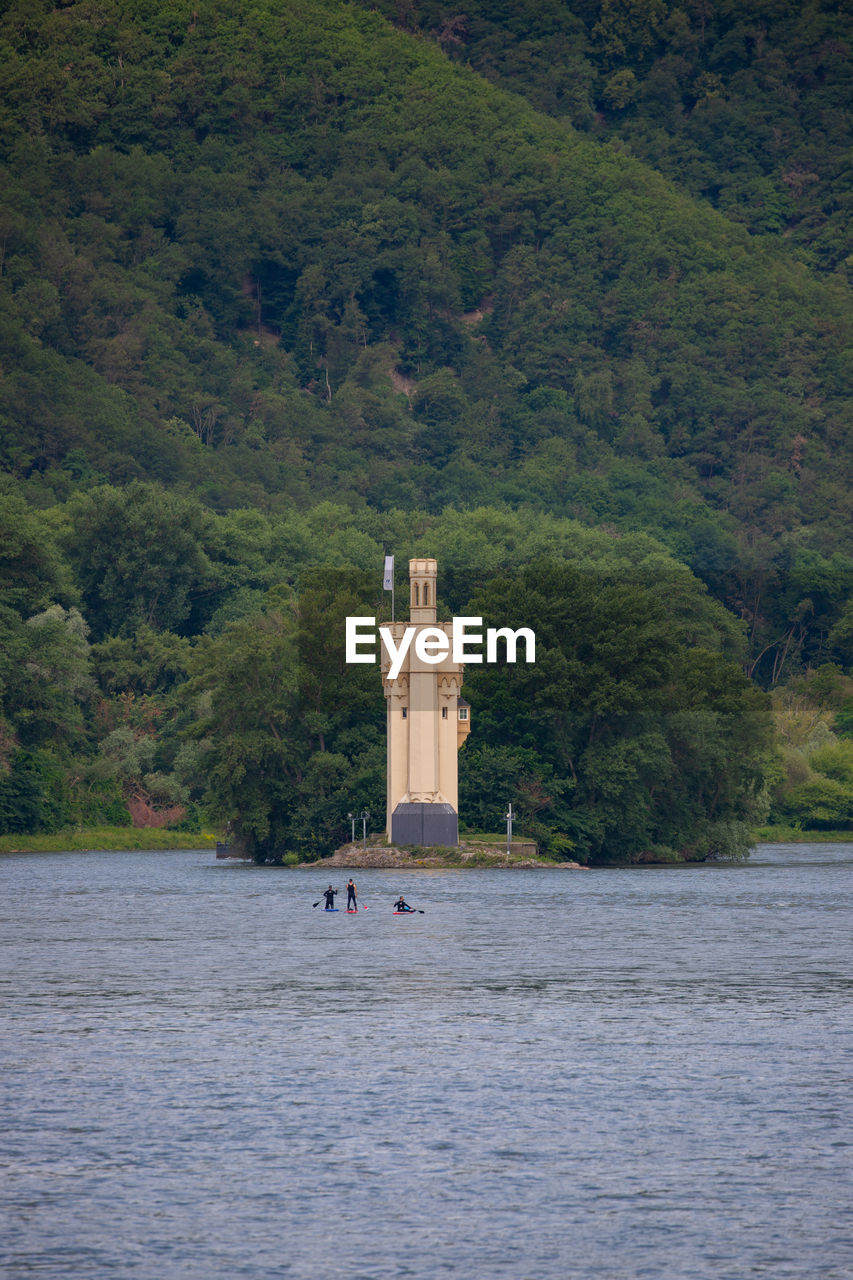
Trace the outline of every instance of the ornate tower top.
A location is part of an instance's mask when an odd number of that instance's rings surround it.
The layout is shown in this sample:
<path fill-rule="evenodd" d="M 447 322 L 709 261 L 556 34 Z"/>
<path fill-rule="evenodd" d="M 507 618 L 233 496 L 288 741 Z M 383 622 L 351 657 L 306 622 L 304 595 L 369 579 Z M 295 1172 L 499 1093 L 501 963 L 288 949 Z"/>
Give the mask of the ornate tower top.
<path fill-rule="evenodd" d="M 412 623 L 428 624 L 436 622 L 436 593 L 437 563 L 435 559 L 426 558 L 409 560 L 410 592 L 410 619 Z"/>

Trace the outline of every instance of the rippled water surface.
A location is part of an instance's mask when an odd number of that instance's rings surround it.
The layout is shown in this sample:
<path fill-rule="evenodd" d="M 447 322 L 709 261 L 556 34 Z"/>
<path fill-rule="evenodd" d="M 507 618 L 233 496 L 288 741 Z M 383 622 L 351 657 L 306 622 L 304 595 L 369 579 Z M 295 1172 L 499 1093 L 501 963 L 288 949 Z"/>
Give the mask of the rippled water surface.
<path fill-rule="evenodd" d="M 353 917 L 312 907 L 329 878 L 317 872 L 217 863 L 211 852 L 24 855 L 0 859 L 0 1053 L 0 1273 L 5 1277 L 298 1278 L 484 1277 L 542 1280 L 845 1278 L 853 1273 L 850 1027 L 853 846 L 761 846 L 748 866 L 590 871 L 361 872 L 356 878 L 366 910 Z M 389 905 L 401 890 L 424 914 L 395 919 Z"/>

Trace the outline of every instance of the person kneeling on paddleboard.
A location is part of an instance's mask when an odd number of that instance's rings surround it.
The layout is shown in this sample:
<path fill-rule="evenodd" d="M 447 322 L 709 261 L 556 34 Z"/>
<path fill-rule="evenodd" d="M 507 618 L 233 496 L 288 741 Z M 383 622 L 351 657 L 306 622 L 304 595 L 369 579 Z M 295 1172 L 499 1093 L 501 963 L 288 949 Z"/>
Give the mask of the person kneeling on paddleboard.
<path fill-rule="evenodd" d="M 328 889 L 324 891 L 325 903 L 325 909 L 330 910 L 334 909 L 334 898 L 338 891 L 334 889 L 330 883 Z"/>
<path fill-rule="evenodd" d="M 357 891 L 353 880 L 350 878 L 347 884 L 347 910 L 357 910 Z"/>
<path fill-rule="evenodd" d="M 401 895 L 395 903 L 394 906 L 394 910 L 398 912 L 410 912 L 415 910 L 406 903 L 402 895 Z"/>

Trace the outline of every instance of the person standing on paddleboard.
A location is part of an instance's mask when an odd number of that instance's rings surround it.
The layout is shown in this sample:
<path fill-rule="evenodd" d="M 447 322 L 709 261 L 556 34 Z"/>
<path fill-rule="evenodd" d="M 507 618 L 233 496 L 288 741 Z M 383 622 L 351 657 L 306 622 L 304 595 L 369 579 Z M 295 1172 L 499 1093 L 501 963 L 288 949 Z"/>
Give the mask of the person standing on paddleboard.
<path fill-rule="evenodd" d="M 350 878 L 347 884 L 347 910 L 357 910 L 357 891 L 356 886 L 352 878 Z"/>
<path fill-rule="evenodd" d="M 334 889 L 330 883 L 328 889 L 324 891 L 325 903 L 325 910 L 334 910 L 334 898 L 338 891 Z"/>

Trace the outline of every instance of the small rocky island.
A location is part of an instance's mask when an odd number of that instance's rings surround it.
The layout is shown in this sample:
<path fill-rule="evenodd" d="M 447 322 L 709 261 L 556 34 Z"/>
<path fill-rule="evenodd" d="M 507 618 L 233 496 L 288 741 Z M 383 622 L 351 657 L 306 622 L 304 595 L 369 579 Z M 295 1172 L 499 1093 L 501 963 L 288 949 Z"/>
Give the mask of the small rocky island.
<path fill-rule="evenodd" d="M 536 843 L 528 841 L 513 841 L 508 847 L 505 842 L 461 838 L 457 846 L 399 847 L 380 842 L 376 835 L 366 845 L 359 841 L 347 843 L 336 849 L 333 855 L 311 864 L 317 867 L 410 869 L 423 868 L 453 869 L 457 868 L 560 869 L 587 869 L 575 861 L 552 861 L 538 855 Z"/>

